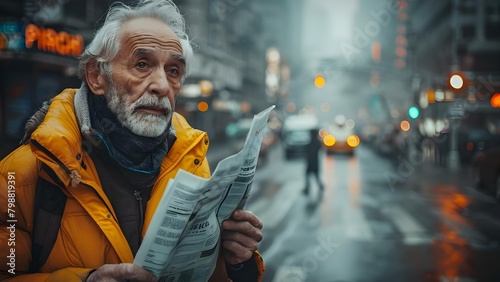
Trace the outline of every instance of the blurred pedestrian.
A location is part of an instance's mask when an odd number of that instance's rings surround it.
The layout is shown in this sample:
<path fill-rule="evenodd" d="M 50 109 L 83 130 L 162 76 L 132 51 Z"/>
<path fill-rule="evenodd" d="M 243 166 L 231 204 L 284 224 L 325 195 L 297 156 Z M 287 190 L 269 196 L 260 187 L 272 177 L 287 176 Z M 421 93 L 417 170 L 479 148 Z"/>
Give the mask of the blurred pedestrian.
<path fill-rule="evenodd" d="M 206 157 L 209 141 L 206 133 L 192 128 L 180 114 L 174 112 L 176 98 L 187 74 L 192 55 L 192 49 L 185 31 L 184 19 L 172 0 L 142 0 L 131 6 L 118 2 L 111 7 L 103 24 L 80 58 L 79 75 L 83 82 L 79 89 L 66 89 L 44 106 L 27 124 L 27 133 L 22 145 L 0 162 L 0 226 L 15 226 L 15 233 L 8 228 L 0 228 L 0 280 L 45 281 L 156 281 L 155 277 L 148 271 L 132 263 L 169 181 L 181 169 L 205 178 L 211 175 Z M 257 250 L 258 244 L 262 239 L 262 221 L 250 211 L 235 210 L 230 218 L 221 223 L 219 237 L 199 239 L 219 242 L 212 260 L 202 257 L 201 271 L 207 270 L 209 277 L 201 277 L 209 281 L 261 281 L 264 270 L 263 262 Z M 187 264 L 194 253 L 170 259 Z M 199 275 L 196 270 L 191 275 Z"/>
<path fill-rule="evenodd" d="M 303 191 L 304 195 L 308 195 L 309 193 L 312 182 L 311 177 L 315 179 L 319 189 L 322 192 L 324 188 L 322 181 L 319 174 L 319 154 L 321 147 L 321 143 L 318 134 L 318 130 L 315 128 L 309 130 L 310 142 L 307 147 L 306 153 L 306 160 L 305 187 Z"/>

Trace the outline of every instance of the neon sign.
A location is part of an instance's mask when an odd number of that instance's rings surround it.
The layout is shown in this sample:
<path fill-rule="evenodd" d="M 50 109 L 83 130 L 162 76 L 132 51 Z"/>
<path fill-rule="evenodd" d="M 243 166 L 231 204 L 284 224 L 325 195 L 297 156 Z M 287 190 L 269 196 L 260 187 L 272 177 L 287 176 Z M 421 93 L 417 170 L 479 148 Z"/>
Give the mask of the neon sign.
<path fill-rule="evenodd" d="M 59 32 L 53 30 L 55 29 L 39 27 L 33 24 L 28 24 L 25 28 L 25 46 L 29 49 L 36 49 L 42 51 L 54 53 L 65 56 L 79 56 L 83 50 L 83 37 L 78 34 L 73 35 L 63 31 Z"/>

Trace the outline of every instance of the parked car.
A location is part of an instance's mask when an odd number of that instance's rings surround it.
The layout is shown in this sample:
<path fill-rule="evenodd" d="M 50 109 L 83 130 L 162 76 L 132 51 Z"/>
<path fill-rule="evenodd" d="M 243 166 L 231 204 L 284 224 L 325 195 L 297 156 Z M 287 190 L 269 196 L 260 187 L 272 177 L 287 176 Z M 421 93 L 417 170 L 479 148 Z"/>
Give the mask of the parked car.
<path fill-rule="evenodd" d="M 464 164 L 469 164 L 473 157 L 477 152 L 493 148 L 500 145 L 500 140 L 497 139 L 500 134 L 500 109 L 491 107 L 488 102 L 488 107 L 486 107 L 479 105 L 472 110 L 466 112 L 457 129 L 457 142 L 460 159 Z"/>
<path fill-rule="evenodd" d="M 461 163 L 465 164 L 469 163 L 472 159 L 476 152 L 484 150 L 487 146 L 489 141 L 492 137 L 490 133 L 486 128 L 480 127 L 462 126 L 458 128 L 457 136 L 458 150 Z"/>
<path fill-rule="evenodd" d="M 236 152 L 240 151 L 243 147 L 245 142 L 253 120 L 249 118 L 239 120 L 238 122 L 229 125 L 226 129 L 226 134 L 230 143 L 232 147 L 232 151 Z M 277 137 L 273 131 L 269 127 L 265 127 L 263 134 L 264 134 L 259 153 L 259 159 L 263 162 L 267 162 L 267 158 L 269 150 L 277 141 Z"/>
<path fill-rule="evenodd" d="M 493 194 L 498 201 L 500 201 L 500 146 L 496 146 L 482 151 L 479 151 L 473 156 L 471 164 L 473 172 L 475 179 L 476 185 L 479 189 L 483 189 L 493 193 Z"/>

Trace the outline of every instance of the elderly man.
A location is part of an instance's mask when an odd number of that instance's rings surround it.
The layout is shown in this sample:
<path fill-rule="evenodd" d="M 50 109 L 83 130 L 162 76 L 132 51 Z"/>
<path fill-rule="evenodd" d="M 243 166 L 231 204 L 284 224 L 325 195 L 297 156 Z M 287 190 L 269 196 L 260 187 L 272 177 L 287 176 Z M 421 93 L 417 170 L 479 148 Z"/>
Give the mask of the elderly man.
<path fill-rule="evenodd" d="M 83 81 L 80 89 L 67 89 L 53 98 L 49 106 L 35 115 L 29 123 L 25 143 L 0 162 L 0 278 L 18 281 L 153 281 L 157 278 L 132 262 L 168 182 L 181 169 L 203 177 L 209 177 L 210 172 L 206 157 L 209 141 L 206 133 L 190 127 L 182 116 L 174 112 L 175 98 L 187 73 L 192 52 L 184 27 L 183 19 L 175 5 L 169 0 L 146 0 L 133 7 L 120 4 L 111 7 L 104 24 L 81 57 L 79 75 Z M 262 223 L 253 213 L 238 209 L 222 224 L 221 247 L 218 260 L 210 281 L 260 281 L 264 271 L 263 262 L 256 248 L 262 237 Z M 39 201 L 38 193 L 48 193 L 54 189 L 59 193 L 58 198 Z M 62 208 L 37 208 L 42 204 L 62 202 Z M 60 223 L 51 242 L 50 235 L 54 222 Z"/>

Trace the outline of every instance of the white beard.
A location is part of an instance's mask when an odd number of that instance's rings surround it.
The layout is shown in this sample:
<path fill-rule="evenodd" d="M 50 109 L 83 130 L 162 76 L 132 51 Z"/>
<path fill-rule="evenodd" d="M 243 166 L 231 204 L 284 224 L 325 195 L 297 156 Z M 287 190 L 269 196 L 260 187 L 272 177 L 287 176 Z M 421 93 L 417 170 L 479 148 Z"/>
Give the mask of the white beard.
<path fill-rule="evenodd" d="M 167 97 L 160 97 L 145 92 L 141 97 L 131 104 L 126 101 L 127 94 L 117 89 L 113 83 L 111 83 L 109 89 L 109 90 L 105 96 L 108 108 L 115 114 L 119 122 L 125 127 L 129 129 L 136 135 L 148 137 L 157 137 L 164 133 L 172 117 L 173 109 L 171 104 Z M 137 107 L 141 107 L 144 106 L 154 106 L 163 108 L 167 114 L 165 115 L 157 115 L 135 111 Z"/>

